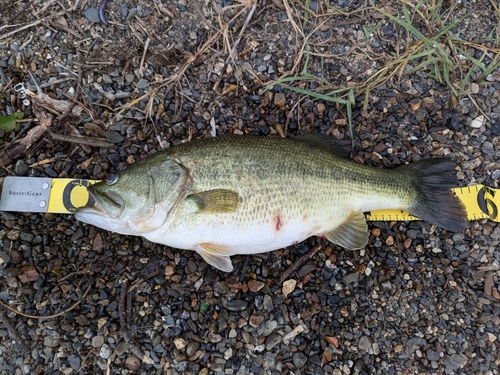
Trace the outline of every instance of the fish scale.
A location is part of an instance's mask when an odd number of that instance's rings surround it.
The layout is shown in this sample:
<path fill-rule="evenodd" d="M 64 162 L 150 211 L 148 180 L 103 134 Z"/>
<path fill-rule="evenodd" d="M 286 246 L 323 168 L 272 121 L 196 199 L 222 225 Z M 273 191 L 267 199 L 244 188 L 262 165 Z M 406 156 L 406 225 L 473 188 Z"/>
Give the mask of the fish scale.
<path fill-rule="evenodd" d="M 271 137 L 231 136 L 204 139 L 183 144 L 157 153 L 131 166 L 108 181 L 89 187 L 89 191 L 97 202 L 97 206 L 81 208 L 75 214 L 79 220 L 121 233 L 140 235 L 152 241 L 177 248 L 197 251 L 209 264 L 225 271 L 232 271 L 231 255 L 254 254 L 282 248 L 301 241 L 313 235 L 318 235 L 349 249 L 359 249 L 366 245 L 368 238 L 367 227 L 363 212 L 381 209 L 403 209 L 425 220 L 450 230 L 461 230 L 466 226 L 464 205 L 449 190 L 457 183 L 453 164 L 444 159 L 430 159 L 389 170 L 371 168 L 344 158 L 342 149 L 329 137 L 322 135 L 308 135 L 289 139 Z"/>

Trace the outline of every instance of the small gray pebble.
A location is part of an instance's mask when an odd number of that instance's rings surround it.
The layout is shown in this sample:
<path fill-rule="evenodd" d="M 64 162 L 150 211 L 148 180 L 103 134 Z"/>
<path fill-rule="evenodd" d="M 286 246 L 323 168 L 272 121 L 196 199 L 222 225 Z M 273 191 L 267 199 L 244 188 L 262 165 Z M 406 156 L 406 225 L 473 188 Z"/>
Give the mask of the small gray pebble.
<path fill-rule="evenodd" d="M 27 174 L 28 170 L 28 165 L 23 161 L 25 160 L 19 160 L 16 162 L 15 169 L 15 173 L 19 176 L 23 176 Z"/>
<path fill-rule="evenodd" d="M 464 355 L 460 354 L 454 354 L 444 360 L 444 363 L 447 371 L 453 371 L 459 369 L 467 360 L 467 359 Z"/>
<path fill-rule="evenodd" d="M 81 360 L 79 356 L 74 354 L 70 354 L 68 358 L 68 361 L 71 368 L 76 370 L 80 368 L 81 364 Z"/>
<path fill-rule="evenodd" d="M 6 252 L 2 251 L 0 253 L 0 265 L 5 263 L 9 263 L 11 260 L 10 256 L 6 253 Z"/>
<path fill-rule="evenodd" d="M 426 352 L 427 359 L 431 361 L 438 361 L 440 358 L 440 354 L 435 351 L 429 348 Z"/>
<path fill-rule="evenodd" d="M 104 343 L 104 337 L 101 335 L 97 335 L 92 338 L 92 345 L 94 348 L 101 347 Z"/>
<path fill-rule="evenodd" d="M 111 350 L 110 347 L 106 344 L 103 344 L 100 350 L 100 357 L 104 359 L 108 359 L 111 354 Z"/>
<path fill-rule="evenodd" d="M 188 357 L 191 356 L 196 353 L 196 351 L 199 349 L 200 345 L 201 344 L 195 341 L 191 341 L 187 346 L 186 350 L 186 354 Z"/>
<path fill-rule="evenodd" d="M 114 143 L 119 143 L 123 142 L 124 138 L 119 132 L 115 131 L 107 131 L 109 132 L 105 132 L 105 136 L 109 142 Z"/>
<path fill-rule="evenodd" d="M 246 309 L 247 307 L 247 302 L 243 300 L 239 300 L 237 299 L 235 300 L 231 300 L 227 305 L 227 309 L 231 311 L 242 311 Z"/>
<path fill-rule="evenodd" d="M 107 365 L 107 361 L 103 358 L 99 357 L 96 362 L 100 369 L 104 371 L 105 370 L 106 370 L 108 366 Z"/>
<path fill-rule="evenodd" d="M 301 369 L 306 365 L 307 361 L 307 356 L 301 352 L 297 352 L 292 355 L 292 361 L 294 365 L 297 369 Z"/>
<path fill-rule="evenodd" d="M 267 321 L 264 326 L 263 330 L 262 335 L 267 337 L 268 336 L 277 328 L 278 324 L 276 320 L 271 320 L 273 321 Z"/>
<path fill-rule="evenodd" d="M 268 350 L 270 350 L 280 343 L 282 339 L 280 335 L 276 333 L 272 333 L 274 334 L 269 335 L 266 340 L 265 343 L 265 348 Z"/>
<path fill-rule="evenodd" d="M 117 92 L 114 95 L 117 100 L 128 98 L 130 96 L 130 92 L 126 92 L 121 91 Z"/>
<path fill-rule="evenodd" d="M 111 76 L 107 74 L 103 74 L 102 77 L 103 81 L 109 84 L 111 84 L 113 82 Z"/>
<path fill-rule="evenodd" d="M 364 351 L 368 351 L 372 344 L 372 343 L 369 337 L 367 336 L 362 336 L 359 341 L 358 345 L 359 349 Z"/>
<path fill-rule="evenodd" d="M 111 101 L 113 101 L 117 98 L 116 97 L 113 93 L 109 92 L 104 92 L 103 95 L 105 98 Z"/>
<path fill-rule="evenodd" d="M 126 75 L 125 73 L 125 81 L 129 83 L 132 83 L 134 80 L 135 76 L 131 73 L 127 73 Z"/>
<path fill-rule="evenodd" d="M 149 81 L 145 79 L 140 79 L 137 84 L 136 87 L 138 89 L 143 89 L 147 88 L 147 87 L 149 83 Z"/>
<path fill-rule="evenodd" d="M 92 7 L 85 10 L 84 14 L 86 18 L 92 22 L 97 23 L 101 22 L 100 21 L 97 8 Z"/>
<path fill-rule="evenodd" d="M 28 242 L 28 243 L 32 241 L 34 237 L 34 235 L 32 233 L 21 231 L 20 238 L 23 242 Z"/>
<path fill-rule="evenodd" d="M 319 5 L 318 1 L 312 0 L 309 4 L 309 9 L 313 12 L 318 13 L 319 11 Z"/>
<path fill-rule="evenodd" d="M 357 282 L 359 278 L 359 273 L 357 272 L 346 275 L 346 276 L 343 277 L 343 279 L 346 284 L 353 284 Z"/>

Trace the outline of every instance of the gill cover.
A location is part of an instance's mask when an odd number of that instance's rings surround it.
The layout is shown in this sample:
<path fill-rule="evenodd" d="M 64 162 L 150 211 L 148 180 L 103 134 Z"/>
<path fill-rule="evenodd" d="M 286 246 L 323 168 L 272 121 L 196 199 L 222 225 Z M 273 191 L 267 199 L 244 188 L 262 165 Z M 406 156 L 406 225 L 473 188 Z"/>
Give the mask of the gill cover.
<path fill-rule="evenodd" d="M 154 156 L 137 163 L 115 175 L 111 175 L 103 181 L 89 188 L 89 192 L 94 198 L 97 204 L 93 207 L 86 207 L 78 209 L 75 213 L 75 217 L 79 220 L 107 230 L 113 231 L 123 234 L 139 235 L 155 230 L 165 223 L 170 214 L 184 195 L 190 180 L 188 170 L 182 165 L 171 159 L 163 160 Z"/>

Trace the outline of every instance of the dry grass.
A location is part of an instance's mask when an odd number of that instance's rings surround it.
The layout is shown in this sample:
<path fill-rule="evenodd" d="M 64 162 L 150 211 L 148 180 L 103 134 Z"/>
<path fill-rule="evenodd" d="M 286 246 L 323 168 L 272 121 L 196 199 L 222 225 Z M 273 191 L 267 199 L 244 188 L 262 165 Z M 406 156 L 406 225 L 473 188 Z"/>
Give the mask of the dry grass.
<path fill-rule="evenodd" d="M 471 84 L 484 85 L 486 76 L 500 67 L 500 54 L 498 32 L 498 27 L 483 44 L 475 43 L 461 39 L 454 31 L 468 14 L 452 20 L 456 15 L 456 2 L 449 8 L 445 8 L 443 0 L 400 1 L 400 10 L 388 8 L 368 7 L 347 13 L 332 7 L 320 9 L 317 14 L 311 11 L 308 1 L 294 5 L 287 0 L 283 0 L 291 25 L 296 34 L 296 43 L 300 43 L 293 68 L 274 81 L 268 83 L 266 87 L 270 89 L 276 84 L 316 100 L 322 100 L 344 105 L 348 123 L 352 133 L 352 121 L 351 116 L 355 96 L 364 95 L 363 109 L 367 108 L 371 92 L 380 86 L 413 74 L 423 74 L 448 87 L 456 100 L 467 95 L 476 105 L 480 111 L 484 113 L 471 96 Z M 354 58 L 360 55 L 364 60 L 382 62 L 381 67 L 370 75 L 365 81 L 356 83 L 348 82 L 342 86 L 331 84 L 328 80 L 309 73 L 309 65 L 312 58 L 334 58 L 339 59 Z M 323 45 L 311 42 L 312 36 L 326 24 L 352 24 L 354 20 L 365 21 L 369 19 L 377 23 L 364 28 L 364 40 L 355 42 L 345 54 L 330 54 L 318 51 Z M 374 35 L 381 36 L 380 26 L 388 21 L 403 31 L 405 35 L 395 34 L 393 54 L 376 52 L 368 42 Z M 471 55 L 468 50 L 480 51 L 481 55 L 478 59 Z M 492 2 L 498 18 L 499 8 Z M 316 85 L 314 89 L 306 88 L 312 83 Z"/>

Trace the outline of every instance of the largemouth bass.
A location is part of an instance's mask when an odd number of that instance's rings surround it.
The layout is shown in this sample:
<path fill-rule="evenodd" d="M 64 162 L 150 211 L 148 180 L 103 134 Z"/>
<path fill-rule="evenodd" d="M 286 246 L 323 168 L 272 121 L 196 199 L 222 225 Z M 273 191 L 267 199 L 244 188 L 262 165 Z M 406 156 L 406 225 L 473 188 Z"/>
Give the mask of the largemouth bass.
<path fill-rule="evenodd" d="M 381 209 L 402 209 L 426 221 L 451 231 L 462 231 L 467 225 L 465 207 L 449 188 L 456 186 L 454 164 L 442 158 L 424 160 L 390 170 L 375 169 L 344 158 L 331 138 L 323 135 L 306 135 L 290 139 L 244 136 L 226 136 L 189 142 L 154 154 L 88 188 L 96 202 L 96 206 L 77 209 L 75 215 L 78 220 L 121 234 L 142 236 L 151 241 L 176 248 L 194 250 L 209 264 L 223 271 L 233 271 L 230 255 L 254 254 L 271 251 L 298 243 L 314 235 L 324 237 L 333 243 L 352 250 L 363 248 L 367 244 L 369 236 L 363 212 Z"/>

